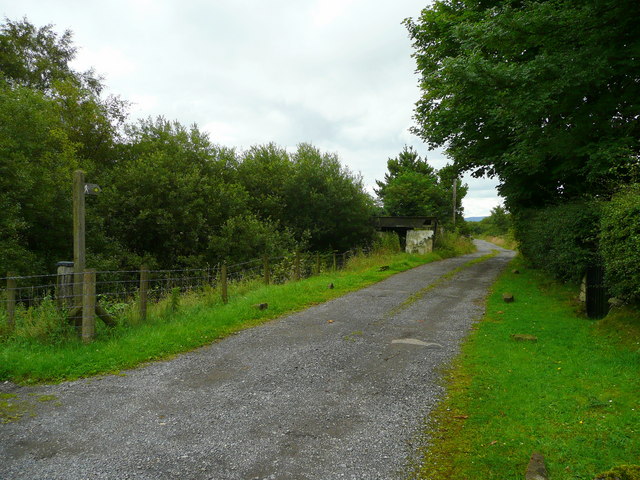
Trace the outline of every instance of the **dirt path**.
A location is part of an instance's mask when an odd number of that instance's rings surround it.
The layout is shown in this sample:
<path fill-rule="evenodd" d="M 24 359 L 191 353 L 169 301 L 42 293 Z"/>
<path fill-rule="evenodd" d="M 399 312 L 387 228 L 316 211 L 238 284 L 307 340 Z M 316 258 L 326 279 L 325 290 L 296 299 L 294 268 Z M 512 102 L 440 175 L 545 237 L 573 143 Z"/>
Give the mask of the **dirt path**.
<path fill-rule="evenodd" d="M 5 479 L 315 479 L 401 479 L 413 436 L 441 393 L 437 367 L 453 357 L 473 321 L 481 316 L 487 289 L 514 253 L 500 249 L 499 255 L 468 267 L 398 309 L 405 300 L 471 259 L 483 256 L 496 246 L 478 241 L 478 253 L 419 267 L 362 290 L 305 311 L 238 334 L 220 342 L 176 358 L 127 372 L 125 376 L 110 376 L 49 386 L 17 388 L 9 384 L 0 386 L 0 392 L 12 392 L 34 411 L 17 422 L 0 425 L 0 478 Z"/>

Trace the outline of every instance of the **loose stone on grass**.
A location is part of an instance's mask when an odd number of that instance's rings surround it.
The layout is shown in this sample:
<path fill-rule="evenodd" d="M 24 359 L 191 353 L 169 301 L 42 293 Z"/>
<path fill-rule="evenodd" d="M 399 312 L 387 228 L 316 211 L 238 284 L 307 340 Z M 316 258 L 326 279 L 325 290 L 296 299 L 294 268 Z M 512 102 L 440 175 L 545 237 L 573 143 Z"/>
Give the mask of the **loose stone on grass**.
<path fill-rule="evenodd" d="M 261 303 L 253 305 L 253 307 L 258 309 L 261 310 L 266 310 L 268 307 L 268 303 Z"/>
<path fill-rule="evenodd" d="M 530 461 L 527 468 L 525 476 L 525 480 L 548 480 L 548 475 L 544 461 L 544 458 L 542 454 L 534 452 L 531 456 Z"/>
<path fill-rule="evenodd" d="M 516 341 L 518 341 L 537 342 L 538 338 L 537 336 L 526 334 L 510 334 L 511 338 Z"/>
<path fill-rule="evenodd" d="M 504 303 L 510 303 L 514 301 L 514 297 L 513 294 L 509 293 L 505 293 L 502 295 Z"/>

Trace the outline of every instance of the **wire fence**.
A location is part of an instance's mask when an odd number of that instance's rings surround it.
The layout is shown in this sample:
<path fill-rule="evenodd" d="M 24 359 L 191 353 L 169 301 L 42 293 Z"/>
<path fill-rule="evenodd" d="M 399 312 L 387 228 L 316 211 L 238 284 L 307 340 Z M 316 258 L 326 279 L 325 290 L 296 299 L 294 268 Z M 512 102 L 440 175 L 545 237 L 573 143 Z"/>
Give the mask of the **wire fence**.
<path fill-rule="evenodd" d="M 328 271 L 343 269 L 350 258 L 358 252 L 351 250 L 346 252 L 318 253 L 298 252 L 278 257 L 265 257 L 231 265 L 221 263 L 201 268 L 159 270 L 150 270 L 143 266 L 138 270 L 116 271 L 103 271 L 87 270 L 77 273 L 69 262 L 61 262 L 55 274 L 20 276 L 9 275 L 0 279 L 0 320 L 5 317 L 4 323 L 10 330 L 15 327 L 16 313 L 25 312 L 45 306 L 56 309 L 82 332 L 83 338 L 92 339 L 96 327 L 91 325 L 96 315 L 108 325 L 115 325 L 114 314 L 128 306 L 138 303 L 140 316 L 145 319 L 148 303 L 158 303 L 163 299 L 193 291 L 213 290 L 221 296 L 223 303 L 227 303 L 229 297 L 228 286 L 250 281 L 262 281 L 267 284 L 281 284 L 291 281 L 295 281 Z"/>

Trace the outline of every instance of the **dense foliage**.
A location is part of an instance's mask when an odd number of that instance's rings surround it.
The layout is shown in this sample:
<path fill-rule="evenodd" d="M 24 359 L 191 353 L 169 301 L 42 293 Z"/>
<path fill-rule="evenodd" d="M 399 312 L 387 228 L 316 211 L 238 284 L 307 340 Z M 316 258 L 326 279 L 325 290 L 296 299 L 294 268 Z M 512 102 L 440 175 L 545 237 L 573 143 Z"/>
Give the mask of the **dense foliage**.
<path fill-rule="evenodd" d="M 516 233 L 523 253 L 534 263 L 565 279 L 580 279 L 587 264 L 605 260 L 608 282 L 614 293 L 637 296 L 640 286 L 633 254 L 638 248 L 633 232 L 631 191 L 618 195 L 610 206 L 605 205 L 624 185 L 640 182 L 640 23 L 640 2 L 633 0 L 533 0 L 524 2 L 508 0 L 437 0 L 416 19 L 406 19 L 420 78 L 421 96 L 416 105 L 414 131 L 432 147 L 444 147 L 457 170 L 499 178 L 499 190 L 515 220 Z M 602 221 L 602 247 L 599 242 L 601 204 L 606 213 Z"/>
<path fill-rule="evenodd" d="M 597 251 L 597 242 L 600 226 L 600 205 L 595 202 L 584 202 L 580 201 L 539 209 L 524 211 L 515 217 L 516 232 L 520 250 L 535 266 L 542 268 L 557 277 L 564 280 L 579 281 L 585 273 L 587 266 L 599 263 Z"/>
<path fill-rule="evenodd" d="M 334 249 L 344 250 L 371 241 L 370 217 L 374 202 L 364 190 L 361 179 L 344 168 L 335 155 L 321 152 L 310 144 L 301 144 L 292 154 L 274 145 L 255 146 L 244 153 L 216 145 L 194 125 L 188 128 L 161 118 L 127 123 L 127 103 L 118 98 L 103 95 L 104 86 L 94 72 L 76 72 L 69 65 L 75 54 L 70 31 L 58 36 L 50 26 L 36 28 L 26 20 L 6 21 L 0 25 L 0 246 L 0 272 L 40 273 L 52 270 L 56 261 L 72 259 L 71 224 L 71 188 L 73 171 L 80 168 L 87 172 L 87 181 L 103 186 L 101 195 L 87 198 L 87 232 L 88 266 L 100 268 L 134 267 L 143 262 L 153 267 L 200 266 L 222 260 L 241 261 L 267 254 L 278 255 L 295 248 Z"/>
<path fill-rule="evenodd" d="M 416 108 L 416 132 L 432 146 L 444 146 L 458 169 L 499 177 L 501 183 L 499 189 L 510 211 L 559 203 L 586 195 L 607 195 L 638 173 L 640 145 L 640 26 L 636 20 L 640 15 L 640 3 L 635 0 L 564 0 L 515 2 L 510 0 L 438 0 L 415 21 L 405 21 L 414 45 L 422 92 Z"/>
<path fill-rule="evenodd" d="M 640 298 L 640 184 L 635 184 L 616 195 L 604 208 L 601 225 L 602 227 L 600 249 L 605 269 L 606 280 L 612 294 L 625 298 Z"/>
<path fill-rule="evenodd" d="M 388 159 L 387 164 L 388 171 L 385 175 L 383 181 L 377 181 L 376 193 L 381 201 L 385 215 L 397 216 L 435 216 L 442 223 L 451 221 L 452 215 L 453 181 L 457 181 L 456 202 L 456 219 L 463 217 L 462 200 L 466 194 L 468 189 L 455 175 L 454 170 L 446 167 L 438 171 L 421 158 L 413 148 L 405 146 L 403 150 L 397 157 Z"/>
<path fill-rule="evenodd" d="M 509 233 L 513 226 L 512 221 L 511 214 L 507 212 L 502 206 L 496 206 L 491 210 L 491 214 L 478 222 L 467 222 L 467 228 L 472 235 L 504 236 Z"/>

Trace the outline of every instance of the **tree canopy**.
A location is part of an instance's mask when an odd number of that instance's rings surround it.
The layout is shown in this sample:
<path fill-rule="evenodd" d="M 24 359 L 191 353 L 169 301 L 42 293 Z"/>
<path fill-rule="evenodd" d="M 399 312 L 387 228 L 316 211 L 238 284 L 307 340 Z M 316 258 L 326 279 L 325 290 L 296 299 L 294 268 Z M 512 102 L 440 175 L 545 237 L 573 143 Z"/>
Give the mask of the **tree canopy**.
<path fill-rule="evenodd" d="M 534 0 L 525 2 L 509 0 L 437 0 L 415 20 L 407 19 L 405 23 L 413 43 L 422 93 L 415 110 L 415 132 L 433 147 L 444 147 L 458 169 L 471 171 L 476 175 L 497 176 L 500 180 L 499 190 L 511 210 L 557 203 L 587 195 L 610 195 L 620 183 L 637 180 L 640 150 L 640 28 L 636 19 L 640 17 L 640 3 L 635 0 Z"/>
<path fill-rule="evenodd" d="M 413 148 L 405 146 L 397 157 L 388 159 L 387 164 L 387 172 L 382 181 L 378 180 L 376 192 L 383 205 L 384 212 L 389 215 L 398 216 L 435 216 L 442 222 L 448 222 L 452 217 L 453 181 L 457 182 L 456 203 L 456 217 L 463 217 L 462 200 L 466 194 L 468 189 L 457 177 L 452 169 L 445 167 L 439 171 L 428 164 L 426 160 L 421 158 Z"/>
<path fill-rule="evenodd" d="M 92 72 L 77 72 L 69 65 L 76 52 L 70 31 L 58 35 L 50 25 L 39 28 L 24 20 L 0 23 L 0 209 L 0 272 L 41 273 L 52 270 L 57 261 L 72 259 L 71 212 L 72 171 L 81 168 L 87 172 L 87 180 L 103 186 L 101 195 L 87 199 L 87 264 L 95 268 L 137 267 L 140 263 L 165 268 L 205 266 L 222 260 L 242 261 L 268 254 L 282 254 L 295 248 L 332 249 L 344 250 L 371 241 L 372 198 L 365 192 L 360 178 L 341 165 L 338 157 L 303 142 L 293 153 L 273 144 L 254 146 L 243 152 L 217 145 L 195 125 L 188 127 L 161 117 L 127 122 L 127 102 L 105 94 L 101 79 Z"/>

